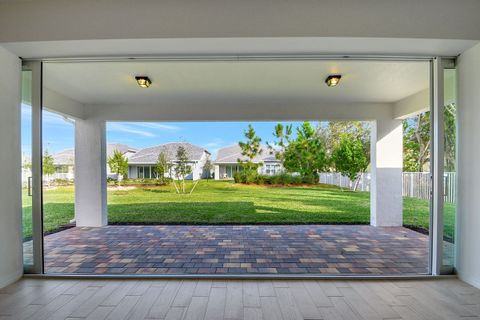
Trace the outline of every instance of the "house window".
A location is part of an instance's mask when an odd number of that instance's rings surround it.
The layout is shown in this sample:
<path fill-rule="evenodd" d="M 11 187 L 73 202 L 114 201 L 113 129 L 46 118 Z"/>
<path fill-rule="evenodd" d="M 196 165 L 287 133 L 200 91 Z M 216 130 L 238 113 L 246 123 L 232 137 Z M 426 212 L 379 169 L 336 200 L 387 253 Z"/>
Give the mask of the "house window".
<path fill-rule="evenodd" d="M 265 167 L 265 173 L 268 175 L 274 175 L 279 173 L 280 171 L 280 166 L 277 164 L 266 164 Z"/>
<path fill-rule="evenodd" d="M 157 172 L 156 167 L 151 167 L 151 177 L 154 178 L 158 178 L 158 176 Z"/>
<path fill-rule="evenodd" d="M 228 178 L 232 178 L 233 174 L 232 176 L 232 168 L 233 167 L 229 166 L 227 168 L 227 176 Z"/>
<path fill-rule="evenodd" d="M 149 166 L 145 166 L 144 169 L 144 178 L 149 179 L 151 178 L 151 173 L 150 168 Z"/>
<path fill-rule="evenodd" d="M 138 166 L 137 169 L 137 177 L 140 179 L 145 179 L 156 178 L 157 176 L 155 167 L 147 166 Z"/>
<path fill-rule="evenodd" d="M 55 168 L 55 172 L 58 173 L 68 173 L 68 167 L 66 166 L 56 166 Z"/>

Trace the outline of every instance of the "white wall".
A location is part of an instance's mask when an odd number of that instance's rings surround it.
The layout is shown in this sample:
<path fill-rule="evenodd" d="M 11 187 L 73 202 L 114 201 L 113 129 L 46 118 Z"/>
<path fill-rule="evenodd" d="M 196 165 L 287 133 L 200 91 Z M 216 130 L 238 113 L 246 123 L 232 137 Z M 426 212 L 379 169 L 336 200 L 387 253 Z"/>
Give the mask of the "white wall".
<path fill-rule="evenodd" d="M 0 276 L 0 288 L 18 279 L 23 274 L 22 249 L 21 206 L 21 161 L 20 138 L 20 88 L 21 62 L 17 57 L 0 47 L 0 154 Z"/>
<path fill-rule="evenodd" d="M 459 124 L 458 139 L 459 146 L 458 153 L 458 202 L 457 267 L 459 276 L 465 281 L 480 288 L 480 186 L 478 182 L 480 178 L 480 65 L 480 44 L 460 55 L 458 62 L 458 120 Z"/>
<path fill-rule="evenodd" d="M 193 180 L 203 179 L 202 178 L 203 176 L 205 163 L 209 160 L 209 156 L 205 151 L 202 155 L 201 159 L 194 165 L 193 176 Z"/>

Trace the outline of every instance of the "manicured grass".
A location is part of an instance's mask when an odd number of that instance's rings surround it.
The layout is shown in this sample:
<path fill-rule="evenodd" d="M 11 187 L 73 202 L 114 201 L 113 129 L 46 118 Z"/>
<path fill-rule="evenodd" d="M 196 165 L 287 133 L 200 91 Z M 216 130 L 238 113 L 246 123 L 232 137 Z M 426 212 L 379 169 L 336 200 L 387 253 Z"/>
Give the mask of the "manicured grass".
<path fill-rule="evenodd" d="M 60 228 L 58 227 L 67 224 L 74 218 L 74 189 L 71 185 L 67 187 L 60 187 L 50 190 L 44 190 L 43 196 L 44 200 L 44 233 L 50 233 Z M 25 189 L 22 196 L 23 204 L 23 226 L 24 238 L 30 238 L 32 233 L 32 224 L 31 197 L 28 196 Z"/>
<path fill-rule="evenodd" d="M 143 187 L 130 190 L 109 190 L 108 198 L 109 223 L 114 224 L 275 224 L 310 223 L 369 224 L 370 196 L 368 192 L 354 192 L 327 185 L 311 186 L 281 187 L 242 185 L 227 181 L 210 181 L 200 181 L 193 193 L 188 195 L 177 195 L 173 186 Z M 44 211 L 44 229 L 48 232 L 56 229 L 59 225 L 67 223 L 73 218 L 73 187 L 59 187 L 44 193 L 45 202 Z M 429 210 L 428 201 L 409 198 L 404 198 L 404 224 L 428 229 L 429 221 Z M 452 205 L 447 205 L 446 226 L 446 234 L 451 235 L 454 209 Z M 29 235 L 29 208 L 26 204 L 25 235 Z"/>

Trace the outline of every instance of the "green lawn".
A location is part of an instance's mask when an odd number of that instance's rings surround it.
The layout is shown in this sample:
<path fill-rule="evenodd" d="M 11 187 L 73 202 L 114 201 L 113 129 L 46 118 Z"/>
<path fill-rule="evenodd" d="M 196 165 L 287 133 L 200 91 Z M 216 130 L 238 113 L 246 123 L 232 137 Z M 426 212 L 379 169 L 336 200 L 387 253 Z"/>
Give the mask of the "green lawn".
<path fill-rule="evenodd" d="M 354 192 L 327 185 L 301 187 L 271 187 L 235 184 L 227 181 L 210 181 L 200 182 L 192 195 L 176 195 L 173 186 L 151 187 L 141 187 L 133 190 L 123 191 L 108 191 L 109 224 L 260 224 L 264 223 L 277 224 L 300 223 L 330 223 L 369 224 L 369 192 Z M 68 223 L 73 217 L 74 208 L 73 201 L 73 187 L 58 187 L 57 189 L 44 192 L 44 229 L 48 232 L 55 230 L 60 225 Z M 404 224 L 428 229 L 429 219 L 428 201 L 409 198 L 404 198 Z M 453 231 L 454 213 L 454 205 L 447 205 L 446 224 L 446 234 L 451 235 Z M 31 208 L 24 202 L 24 235 L 29 237 Z"/>

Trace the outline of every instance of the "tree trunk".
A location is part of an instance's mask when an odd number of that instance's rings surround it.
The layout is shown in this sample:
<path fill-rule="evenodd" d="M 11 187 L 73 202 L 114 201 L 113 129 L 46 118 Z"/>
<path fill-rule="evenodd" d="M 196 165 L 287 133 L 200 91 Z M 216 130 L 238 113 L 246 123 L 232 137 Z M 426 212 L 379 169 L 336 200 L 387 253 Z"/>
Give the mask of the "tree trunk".
<path fill-rule="evenodd" d="M 353 191 L 355 192 L 357 190 L 359 182 L 360 182 L 360 178 L 358 176 L 355 181 Z"/>

